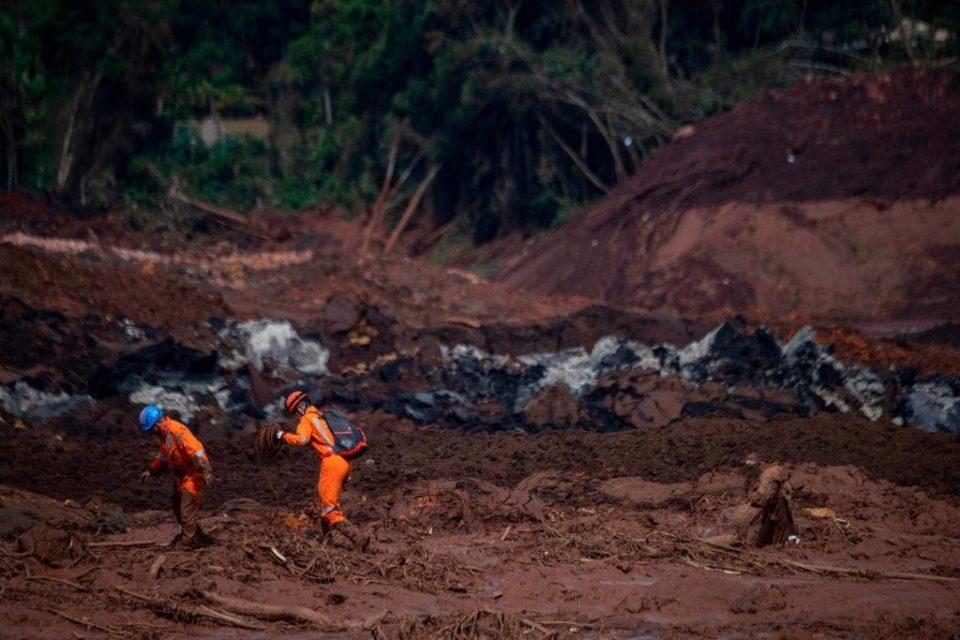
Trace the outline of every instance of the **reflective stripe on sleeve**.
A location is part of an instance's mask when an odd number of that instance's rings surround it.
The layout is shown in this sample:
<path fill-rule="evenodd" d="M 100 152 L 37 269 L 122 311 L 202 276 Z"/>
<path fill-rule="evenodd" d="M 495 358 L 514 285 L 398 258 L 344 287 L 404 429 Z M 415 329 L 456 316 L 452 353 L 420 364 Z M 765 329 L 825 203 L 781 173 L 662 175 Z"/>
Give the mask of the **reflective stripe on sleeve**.
<path fill-rule="evenodd" d="M 198 458 L 203 457 L 205 456 L 205 452 L 202 448 L 201 450 L 194 454 L 194 457 Z"/>
<path fill-rule="evenodd" d="M 329 438 L 325 432 L 322 428 L 317 418 L 312 418 L 313 424 L 319 434 L 325 443 L 332 449 L 334 448 L 334 444 Z"/>

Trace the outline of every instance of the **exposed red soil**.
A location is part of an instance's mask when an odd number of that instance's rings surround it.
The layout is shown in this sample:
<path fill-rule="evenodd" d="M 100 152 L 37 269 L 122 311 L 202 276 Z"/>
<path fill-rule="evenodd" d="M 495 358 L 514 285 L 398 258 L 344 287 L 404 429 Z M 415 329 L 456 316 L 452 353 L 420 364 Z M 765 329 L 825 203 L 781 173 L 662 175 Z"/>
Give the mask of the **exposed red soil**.
<path fill-rule="evenodd" d="M 289 449 L 268 463 L 253 455 L 253 434 L 265 422 L 250 415 L 228 416 L 210 404 L 191 421 L 221 480 L 205 497 L 202 514 L 218 543 L 199 552 L 157 548 L 177 531 L 167 507 L 170 477 L 137 483 L 156 446 L 132 427 L 136 411 L 121 393 L 98 399 L 38 427 L 0 416 L 0 637 L 362 637 L 437 638 L 656 637 L 950 637 L 959 636 L 960 439 L 837 414 L 680 418 L 683 403 L 727 392 L 718 382 L 701 386 L 665 379 L 634 381 L 663 415 L 626 404 L 610 410 L 638 429 L 607 434 L 566 429 L 527 433 L 422 428 L 388 413 L 353 413 L 368 428 L 372 450 L 357 462 L 343 502 L 350 517 L 375 535 L 374 549 L 357 556 L 318 542 L 310 510 L 317 465 L 311 452 Z M 118 214 L 80 218 L 21 195 L 0 195 L 0 350 L 0 385 L 26 378 L 75 393 L 94 393 L 96 378 L 115 374 L 132 350 L 175 343 L 170 358 L 214 358 L 208 319 L 288 318 L 328 346 L 342 391 L 373 398 L 424 390 L 423 364 L 438 360 L 440 344 L 470 343 L 497 355 L 548 352 L 592 344 L 606 334 L 682 345 L 702 336 L 715 317 L 745 309 L 785 340 L 802 322 L 815 321 L 838 359 L 881 369 L 915 367 L 921 375 L 959 371 L 955 324 L 908 336 L 875 330 L 955 317 L 958 232 L 954 96 L 947 91 L 948 72 L 805 84 L 707 123 L 660 155 L 618 195 L 534 248 L 503 283 L 405 258 L 354 259 L 363 225 L 334 211 L 263 212 L 244 230 L 220 229 L 199 218 L 185 231 L 148 236 L 130 231 Z M 799 544 L 751 547 L 756 483 L 775 464 L 788 480 Z M 298 604 L 329 616 L 329 626 L 247 619 L 262 630 L 242 630 L 194 616 L 189 608 L 213 606 L 203 591 L 271 604 Z M 572 424 L 579 407 L 562 387 L 549 387 L 528 408 L 532 424 Z M 250 371 L 252 393 L 271 400 L 290 380 Z M 150 329 L 150 336 L 130 344 L 119 318 Z M 415 353 L 416 366 L 371 370 Z M 783 391 L 738 390 L 778 402 Z M 939 164 L 907 152 L 922 145 Z M 166 557 L 156 578 L 149 574 L 160 553 Z M 104 542 L 144 542 L 142 546 L 102 546 Z"/>
<path fill-rule="evenodd" d="M 807 319 L 827 323 L 877 322 L 888 319 L 955 319 L 960 305 L 956 279 L 948 276 L 960 253 L 960 146 L 960 124 L 952 114 L 960 110 L 960 91 L 956 91 L 953 71 L 905 71 L 886 76 L 803 82 L 782 95 L 766 94 L 733 112 L 698 124 L 694 132 L 663 149 L 633 177 L 600 203 L 528 249 L 527 256 L 506 270 L 501 280 L 531 292 L 592 297 L 613 304 L 701 318 L 740 312 L 765 320 Z"/>
<path fill-rule="evenodd" d="M 92 312 L 107 318 L 128 317 L 138 324 L 147 325 L 184 335 L 186 339 L 212 316 L 225 317 L 226 309 L 221 295 L 207 288 L 203 289 L 156 268 L 91 260 L 75 256 L 53 255 L 4 244 L 0 246 L 0 264 L 4 265 L 0 279 L 0 295 L 16 297 L 32 307 L 51 310 L 80 317 Z"/>
<path fill-rule="evenodd" d="M 5 595 L 0 611 L 8 629 L 28 634 L 43 624 L 49 637 L 68 637 L 80 627 L 51 613 L 49 607 L 122 633 L 148 632 L 164 637 L 212 633 L 208 622 L 170 615 L 169 602 L 188 607 L 204 604 L 203 591 L 265 603 L 303 605 L 330 617 L 333 627 L 356 628 L 365 623 L 390 637 L 470 637 L 450 625 L 482 624 L 491 637 L 540 637 L 544 625 L 565 638 L 587 633 L 612 638 L 638 633 L 679 637 L 778 637 L 787 627 L 802 635 L 945 637 L 960 630 L 955 604 L 960 567 L 951 549 L 959 535 L 957 502 L 933 498 L 921 488 L 898 486 L 850 466 L 786 465 L 800 545 L 752 550 L 732 543 L 765 456 L 743 453 L 770 449 L 761 436 L 739 438 L 737 425 L 729 424 L 729 440 L 701 423 L 662 429 L 659 450 L 643 438 L 599 452 L 604 436 L 567 432 L 531 437 L 458 433 L 384 426 L 371 431 L 382 448 L 358 462 L 343 503 L 354 519 L 375 534 L 374 550 L 359 556 L 315 542 L 308 504 L 314 464 L 311 455 L 288 456 L 259 470 L 243 448 L 214 444 L 223 484 L 209 491 L 203 522 L 219 542 L 201 552 L 156 549 L 176 532 L 171 515 L 161 511 L 136 511 L 134 504 L 163 505 L 168 479 L 134 486 L 132 461 L 145 444 L 93 446 L 87 456 L 101 461 L 78 470 L 73 482 L 82 501 L 58 501 L 7 487 L 0 490 L 0 523 L 9 530 L 0 573 Z M 726 450 L 731 464 L 702 463 L 694 456 L 694 431 L 702 450 Z M 46 440 L 28 447 L 37 461 L 36 447 L 49 449 L 60 467 L 75 443 L 54 444 Z M 267 622 L 269 633 L 314 635 L 307 627 Z M 169 608 L 154 609 L 116 588 L 159 599 Z M 843 447 L 831 438 L 839 429 L 821 428 L 822 448 Z M 611 467 L 628 445 L 640 458 Z M 160 553 L 166 557 L 158 580 L 147 574 Z M 213 633 L 237 638 L 252 634 L 221 626 Z M 134 547 L 84 546 L 111 541 L 145 543 Z M 291 564 L 285 569 L 269 554 L 271 544 Z M 862 439 L 876 434 L 852 426 Z M 270 484 L 285 499 L 277 505 Z M 23 451 L 24 437 L 12 444 Z"/>

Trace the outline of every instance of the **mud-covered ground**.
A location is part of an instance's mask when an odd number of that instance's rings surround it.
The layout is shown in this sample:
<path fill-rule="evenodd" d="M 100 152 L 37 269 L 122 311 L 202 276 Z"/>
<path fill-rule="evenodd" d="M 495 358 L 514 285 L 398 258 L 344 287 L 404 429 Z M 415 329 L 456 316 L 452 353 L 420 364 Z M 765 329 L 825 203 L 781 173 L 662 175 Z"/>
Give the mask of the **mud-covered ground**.
<path fill-rule="evenodd" d="M 855 466 L 800 462 L 784 465 L 799 542 L 756 549 L 749 544 L 759 479 L 772 468 L 766 455 L 792 450 L 791 459 L 817 458 L 816 447 L 844 447 L 835 424 L 813 429 L 787 423 L 765 433 L 737 434 L 735 425 L 690 424 L 669 426 L 656 438 L 631 434 L 548 433 L 535 436 L 473 434 L 384 425 L 370 434 L 379 445 L 357 464 L 343 504 L 356 521 L 374 533 L 373 547 L 360 554 L 319 543 L 309 515 L 309 490 L 314 478 L 313 462 L 302 452 L 262 466 L 239 446 L 209 445 L 224 482 L 209 492 L 203 523 L 218 542 L 198 552 L 163 548 L 177 530 L 170 514 L 138 505 L 162 506 L 169 488 L 166 477 L 141 488 L 130 474 L 139 447 L 92 447 L 84 454 L 96 460 L 74 468 L 72 485 L 47 497 L 5 485 L 0 491 L 5 539 L 0 559 L 5 637 L 107 637 L 264 637 L 449 637 L 945 637 L 960 633 L 960 567 L 955 550 L 960 512 L 955 494 L 896 484 Z M 225 597 L 265 605 L 302 606 L 322 615 L 310 621 L 245 614 Z M 79 459 L 75 443 L 52 445 L 19 439 L 14 446 L 49 469 L 42 448 L 62 466 Z M 879 447 L 857 453 L 861 464 L 874 467 L 890 453 Z M 702 459 L 694 447 L 724 451 L 725 462 Z M 851 429 L 865 439 L 883 435 L 877 428 L 855 423 Z M 113 481 L 96 489 L 81 489 L 98 474 Z M 955 464 L 958 445 L 944 436 L 937 443 L 951 453 Z M 789 446 L 791 435 L 805 430 L 804 449 Z M 210 609 L 235 616 L 228 621 L 203 617 Z"/>
<path fill-rule="evenodd" d="M 185 217 L 178 230 L 140 234 L 119 214 L 82 219 L 21 193 L 0 198 L 0 638 L 341 637 L 345 638 L 956 637 L 960 634 L 960 438 L 960 346 L 957 325 L 913 317 L 910 324 L 805 325 L 793 315 L 717 320 L 715 313 L 681 318 L 604 305 L 586 298 L 531 294 L 423 259 L 355 259 L 361 228 L 333 212 L 261 213 L 247 229 L 223 229 L 201 217 Z M 368 430 L 371 451 L 355 462 L 343 505 L 351 518 L 374 535 L 370 550 L 355 553 L 320 542 L 311 516 L 317 463 L 310 451 L 289 449 L 270 461 L 255 456 L 252 443 L 260 426 L 282 422 L 277 399 L 296 385 L 345 410 Z M 198 552 L 164 547 L 178 529 L 168 508 L 170 477 L 137 482 L 156 446 L 135 429 L 135 416 L 145 402 L 157 402 L 186 420 L 204 442 L 220 481 L 206 494 L 201 516 L 217 543 Z"/>

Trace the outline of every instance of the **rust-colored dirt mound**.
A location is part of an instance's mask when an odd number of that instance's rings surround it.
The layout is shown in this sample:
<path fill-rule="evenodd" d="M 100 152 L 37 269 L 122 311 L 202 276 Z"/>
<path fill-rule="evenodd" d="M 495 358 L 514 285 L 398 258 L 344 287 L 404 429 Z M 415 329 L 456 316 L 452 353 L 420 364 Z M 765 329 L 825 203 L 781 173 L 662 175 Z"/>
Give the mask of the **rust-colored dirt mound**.
<path fill-rule="evenodd" d="M 31 306 L 48 309 L 79 317 L 92 313 L 110 317 L 125 316 L 139 323 L 191 335 L 211 316 L 224 317 L 226 309 L 220 294 L 203 290 L 156 268 L 148 263 L 138 268 L 125 264 L 96 262 L 77 256 L 52 256 L 41 251 L 0 244 L 0 296 L 14 296 Z"/>
<path fill-rule="evenodd" d="M 704 317 L 736 311 L 767 318 L 831 320 L 955 318 L 960 308 L 960 287 L 953 276 L 960 265 L 960 165 L 960 95 L 953 71 L 905 71 L 886 76 L 803 82 L 783 95 L 767 94 L 729 114 L 699 124 L 694 132 L 668 147 L 603 202 L 530 249 L 528 257 L 507 270 L 502 278 L 509 284 L 540 293 L 590 296 L 618 304 Z"/>

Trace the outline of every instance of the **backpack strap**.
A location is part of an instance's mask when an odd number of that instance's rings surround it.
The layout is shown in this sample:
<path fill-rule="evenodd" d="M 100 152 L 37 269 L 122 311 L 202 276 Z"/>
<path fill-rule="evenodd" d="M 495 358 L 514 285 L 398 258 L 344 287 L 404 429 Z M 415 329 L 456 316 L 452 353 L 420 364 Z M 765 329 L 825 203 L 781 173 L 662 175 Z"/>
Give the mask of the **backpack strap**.
<path fill-rule="evenodd" d="M 322 427 L 318 418 L 314 417 L 312 420 L 313 425 L 316 430 L 325 444 L 335 451 L 335 444 L 327 434 Z"/>

